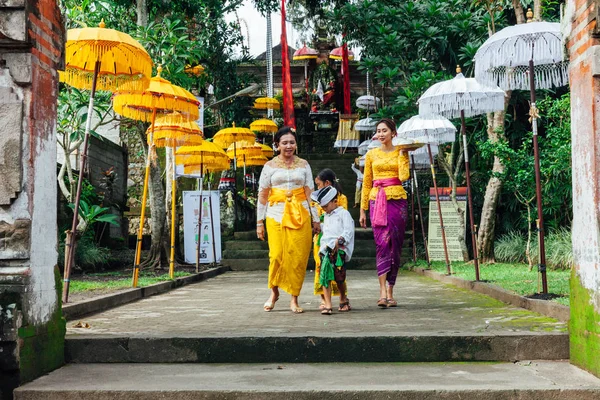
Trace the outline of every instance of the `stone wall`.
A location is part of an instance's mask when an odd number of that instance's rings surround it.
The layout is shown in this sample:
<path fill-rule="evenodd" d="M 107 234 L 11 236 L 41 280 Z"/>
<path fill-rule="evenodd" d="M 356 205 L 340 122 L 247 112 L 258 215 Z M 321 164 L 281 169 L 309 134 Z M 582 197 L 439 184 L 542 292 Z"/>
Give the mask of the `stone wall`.
<path fill-rule="evenodd" d="M 597 15 L 599 10 L 600 1 L 584 0 L 569 0 L 563 18 L 563 26 L 570 58 L 571 114 L 573 184 L 573 220 L 572 235 L 574 262 L 571 284 L 570 352 L 572 363 L 593 373 L 600 376 L 600 183 L 600 106 L 597 102 L 600 98 L 600 45 L 598 39 Z"/>
<path fill-rule="evenodd" d="M 86 176 L 99 193 L 103 198 L 103 206 L 110 207 L 110 212 L 115 215 L 119 216 L 120 226 L 109 225 L 110 229 L 110 238 L 121 238 L 123 239 L 127 237 L 127 223 L 123 216 L 123 212 L 127 210 L 127 189 L 128 167 L 128 152 L 125 147 L 118 145 L 107 139 L 102 140 L 91 136 L 90 138 Z"/>
<path fill-rule="evenodd" d="M 60 278 L 57 267 L 56 199 L 57 195 L 56 170 L 56 111 L 58 84 L 57 69 L 61 68 L 65 32 L 56 0 L 7 0 L 0 2 L 0 168 L 2 175 L 0 189 L 0 398 L 11 399 L 13 388 L 61 365 L 64 361 L 64 343 L 65 325 L 60 306 Z"/>

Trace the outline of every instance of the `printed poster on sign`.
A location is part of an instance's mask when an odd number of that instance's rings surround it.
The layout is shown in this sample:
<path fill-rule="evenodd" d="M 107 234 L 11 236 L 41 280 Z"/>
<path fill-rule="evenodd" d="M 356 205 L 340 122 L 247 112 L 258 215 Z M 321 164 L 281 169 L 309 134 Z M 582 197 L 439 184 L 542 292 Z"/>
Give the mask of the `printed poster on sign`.
<path fill-rule="evenodd" d="M 438 193 L 442 212 L 442 216 L 445 229 L 449 258 L 452 261 L 463 261 L 463 255 L 458 237 L 462 233 L 464 235 L 466 231 L 467 197 L 467 187 L 457 187 L 456 199 L 460 209 L 464 210 L 461 223 L 461 219 L 455 208 L 450 196 L 453 188 L 447 187 L 438 188 Z M 439 216 L 434 188 L 430 188 L 429 218 L 428 231 L 428 248 L 430 259 L 437 261 L 444 261 L 445 259 Z"/>
<path fill-rule="evenodd" d="M 220 226 L 219 191 L 183 191 L 183 198 L 184 228 L 184 240 L 185 260 L 187 263 L 194 264 L 198 255 L 200 263 L 212 263 L 221 261 L 221 233 Z"/>

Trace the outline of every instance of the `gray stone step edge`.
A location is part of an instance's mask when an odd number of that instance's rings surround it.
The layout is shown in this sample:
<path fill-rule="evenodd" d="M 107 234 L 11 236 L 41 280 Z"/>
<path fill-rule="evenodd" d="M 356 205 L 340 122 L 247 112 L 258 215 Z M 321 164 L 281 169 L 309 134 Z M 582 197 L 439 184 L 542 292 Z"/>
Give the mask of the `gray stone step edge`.
<path fill-rule="evenodd" d="M 416 273 L 447 284 L 451 284 L 460 288 L 474 291 L 496 299 L 505 303 L 529 310 L 558 320 L 562 322 L 568 322 L 570 318 L 570 307 L 547 300 L 530 299 L 489 283 L 466 280 L 458 277 L 445 275 L 434 271 L 421 268 L 410 268 Z"/>
<path fill-rule="evenodd" d="M 180 277 L 170 281 L 162 282 L 144 287 L 134 288 L 93 298 L 73 304 L 64 304 L 62 308 L 64 318 L 69 321 L 125 304 L 144 298 L 163 293 L 193 283 L 203 281 L 231 270 L 228 266 L 221 265 L 189 276 Z"/>

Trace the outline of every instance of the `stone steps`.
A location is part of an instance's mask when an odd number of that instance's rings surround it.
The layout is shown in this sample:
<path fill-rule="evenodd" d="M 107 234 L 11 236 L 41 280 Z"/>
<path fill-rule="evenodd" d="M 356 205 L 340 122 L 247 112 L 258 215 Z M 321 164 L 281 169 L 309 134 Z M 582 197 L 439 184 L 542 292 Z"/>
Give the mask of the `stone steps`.
<path fill-rule="evenodd" d="M 223 255 L 222 264 L 229 267 L 235 271 L 253 271 L 268 270 L 268 243 L 257 240 L 255 231 L 249 231 L 247 232 L 236 232 L 234 235 L 234 240 L 225 242 Z M 353 258 L 347 266 L 348 269 L 363 270 L 372 269 L 376 269 L 376 260 L 375 262 L 376 251 L 373 239 L 372 229 L 357 228 L 355 232 L 355 245 Z M 406 231 L 403 254 L 403 259 L 410 257 L 411 249 L 412 231 Z M 315 266 L 312 255 L 311 255 L 306 269 L 313 270 Z"/>
<path fill-rule="evenodd" d="M 539 336 L 527 335 L 432 335 L 428 336 L 412 335 L 339 337 L 334 334 L 326 336 L 255 336 L 237 337 L 224 334 L 219 337 L 196 337 L 191 333 L 187 337 L 101 336 L 86 336 L 68 337 L 65 346 L 66 361 L 71 363 L 261 363 L 378 362 L 455 362 L 478 361 L 511 361 L 529 359 L 558 360 L 568 359 L 568 334 L 560 334 Z"/>
<path fill-rule="evenodd" d="M 566 362 L 535 361 L 512 363 L 412 363 L 408 364 L 388 363 L 282 364 L 278 363 L 258 364 L 71 364 L 16 390 L 14 400 L 65 400 L 91 398 L 98 400 L 148 400 L 152 399 L 173 400 L 203 399 L 208 400 L 231 400 L 235 399 L 256 400 L 287 399 L 293 400 L 392 399 L 416 400 L 431 399 L 457 400 L 461 399 L 484 400 L 516 399 L 523 400 L 547 399 L 558 400 L 591 400 L 600 398 L 600 380 Z"/>

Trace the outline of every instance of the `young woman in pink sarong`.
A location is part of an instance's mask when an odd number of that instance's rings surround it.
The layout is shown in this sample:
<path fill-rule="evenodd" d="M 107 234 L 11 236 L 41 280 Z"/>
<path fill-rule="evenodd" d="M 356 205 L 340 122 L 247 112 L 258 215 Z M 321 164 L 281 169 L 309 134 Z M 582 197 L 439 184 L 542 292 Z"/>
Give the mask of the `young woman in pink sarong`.
<path fill-rule="evenodd" d="M 381 143 L 381 147 L 373 149 L 366 154 L 360 212 L 360 225 L 366 229 L 366 210 L 370 210 L 370 217 L 376 248 L 376 260 L 380 289 L 380 293 L 377 305 L 382 308 L 396 307 L 398 303 L 394 298 L 393 291 L 400 265 L 400 257 L 408 215 L 407 204 L 407 194 L 401 183 L 410 177 L 408 154 L 392 145 L 392 139 L 397 135 L 395 123 L 390 119 L 381 119 L 377 125 L 376 137 Z"/>

